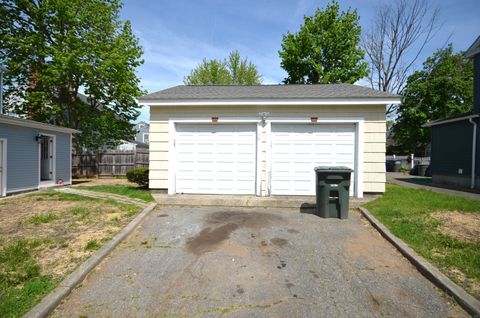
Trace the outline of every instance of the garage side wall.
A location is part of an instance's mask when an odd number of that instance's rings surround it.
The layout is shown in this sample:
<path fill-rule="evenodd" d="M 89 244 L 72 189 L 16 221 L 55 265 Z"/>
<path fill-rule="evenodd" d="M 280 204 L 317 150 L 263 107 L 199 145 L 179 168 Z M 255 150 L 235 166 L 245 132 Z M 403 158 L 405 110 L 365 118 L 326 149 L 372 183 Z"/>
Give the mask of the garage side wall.
<path fill-rule="evenodd" d="M 204 118 L 219 117 L 219 123 L 223 117 L 258 117 L 258 112 L 270 112 L 270 117 L 295 118 L 303 117 L 308 118 L 313 117 L 335 119 L 358 117 L 364 118 L 364 159 L 363 192 L 385 192 L 385 141 L 386 137 L 385 106 L 381 105 L 363 106 L 270 106 L 225 106 L 221 107 L 187 106 L 168 107 L 150 106 L 150 187 L 154 189 L 168 189 L 169 128 L 169 118 Z M 264 129 L 260 133 L 260 144 L 262 156 L 260 160 L 261 168 L 261 186 L 263 190 L 267 179 L 266 164 L 266 135 Z"/>

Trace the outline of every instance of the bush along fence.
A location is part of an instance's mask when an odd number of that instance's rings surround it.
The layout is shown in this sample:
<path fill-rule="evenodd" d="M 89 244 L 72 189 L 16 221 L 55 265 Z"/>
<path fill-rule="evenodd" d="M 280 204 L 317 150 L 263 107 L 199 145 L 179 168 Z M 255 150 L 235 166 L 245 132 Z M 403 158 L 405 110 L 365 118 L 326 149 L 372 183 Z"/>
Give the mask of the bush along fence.
<path fill-rule="evenodd" d="M 99 177 L 126 176 L 128 170 L 136 168 L 149 168 L 149 149 L 138 148 L 135 150 L 122 151 L 114 150 L 101 151 L 97 153 L 92 153 L 76 154 L 72 155 L 72 176 L 75 178 L 90 177 L 98 176 Z"/>

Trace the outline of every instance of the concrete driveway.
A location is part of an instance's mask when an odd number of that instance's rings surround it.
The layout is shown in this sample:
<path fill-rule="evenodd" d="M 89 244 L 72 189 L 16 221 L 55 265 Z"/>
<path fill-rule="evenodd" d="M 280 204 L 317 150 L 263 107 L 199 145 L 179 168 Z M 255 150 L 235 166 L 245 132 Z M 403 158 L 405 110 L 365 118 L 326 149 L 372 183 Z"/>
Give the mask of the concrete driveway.
<path fill-rule="evenodd" d="M 277 209 L 201 208 L 171 208 L 154 211 L 137 231 L 116 249 L 68 298 L 52 316 L 67 317 L 268 317 L 432 317 L 467 316 L 418 272 L 369 225 L 355 212 L 351 211 L 349 220 L 322 219 L 313 215 Z"/>

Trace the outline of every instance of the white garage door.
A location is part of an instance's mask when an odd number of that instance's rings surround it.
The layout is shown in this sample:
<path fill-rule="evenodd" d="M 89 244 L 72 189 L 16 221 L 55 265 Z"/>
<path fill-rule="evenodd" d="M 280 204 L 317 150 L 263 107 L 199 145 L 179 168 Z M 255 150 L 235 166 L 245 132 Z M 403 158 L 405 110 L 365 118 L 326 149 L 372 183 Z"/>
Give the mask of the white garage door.
<path fill-rule="evenodd" d="M 232 124 L 177 124 L 175 140 L 176 157 L 176 193 L 221 194 L 255 194 L 256 166 L 256 125 Z"/>
<path fill-rule="evenodd" d="M 315 179 L 314 166 L 346 166 L 353 169 L 355 160 L 355 124 L 272 124 L 271 185 L 271 194 L 276 195 L 315 195 Z M 349 195 L 353 195 L 353 172 L 352 174 L 352 184 Z"/>

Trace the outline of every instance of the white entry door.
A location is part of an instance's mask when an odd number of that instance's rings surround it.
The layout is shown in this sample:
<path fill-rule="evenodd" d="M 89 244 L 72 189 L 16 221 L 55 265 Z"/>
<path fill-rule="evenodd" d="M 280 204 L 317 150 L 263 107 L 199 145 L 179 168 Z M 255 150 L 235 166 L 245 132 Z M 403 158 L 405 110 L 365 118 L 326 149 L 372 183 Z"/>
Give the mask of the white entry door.
<path fill-rule="evenodd" d="M 276 195 L 315 195 L 315 179 L 314 166 L 345 166 L 354 169 L 355 159 L 355 124 L 279 124 L 273 123 L 271 139 L 271 194 Z M 352 173 L 351 179 L 350 195 L 353 195 L 354 173 Z"/>
<path fill-rule="evenodd" d="M 244 124 L 176 124 L 175 147 L 175 171 L 176 193 L 219 194 L 255 194 L 256 174 L 256 125 Z"/>

